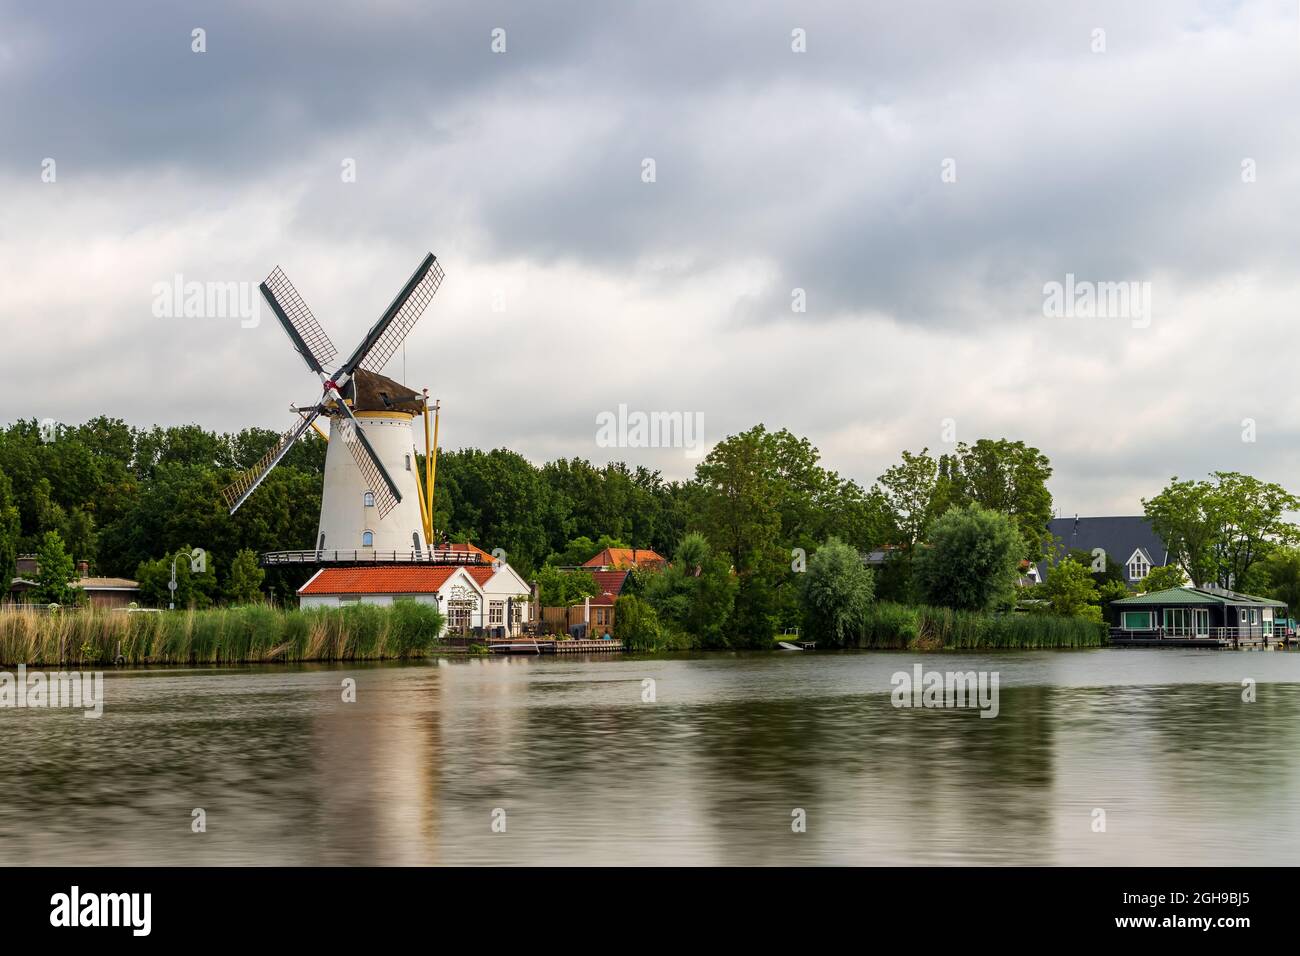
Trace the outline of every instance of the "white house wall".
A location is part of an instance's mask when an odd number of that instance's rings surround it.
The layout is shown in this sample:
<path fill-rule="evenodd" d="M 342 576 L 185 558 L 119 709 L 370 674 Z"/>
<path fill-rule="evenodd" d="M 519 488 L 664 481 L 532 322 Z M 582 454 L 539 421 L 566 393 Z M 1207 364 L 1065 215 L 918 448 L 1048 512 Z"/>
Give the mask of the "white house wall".
<path fill-rule="evenodd" d="M 400 594 L 353 594 L 341 595 L 319 594 L 300 594 L 300 607 L 304 609 L 317 608 L 336 608 L 356 603 L 390 607 L 395 600 L 404 599 L 435 606 L 442 612 L 444 621 L 441 637 L 447 630 L 449 623 L 448 603 L 454 586 L 463 586 L 472 591 L 477 599 L 477 607 L 471 615 L 470 627 L 489 627 L 491 601 L 500 601 L 507 605 L 509 599 L 528 594 L 530 590 L 521 577 L 508 565 L 504 565 L 482 586 L 465 569 L 459 569 L 446 580 L 436 593 Z M 521 624 L 530 621 L 530 602 L 521 601 Z"/>

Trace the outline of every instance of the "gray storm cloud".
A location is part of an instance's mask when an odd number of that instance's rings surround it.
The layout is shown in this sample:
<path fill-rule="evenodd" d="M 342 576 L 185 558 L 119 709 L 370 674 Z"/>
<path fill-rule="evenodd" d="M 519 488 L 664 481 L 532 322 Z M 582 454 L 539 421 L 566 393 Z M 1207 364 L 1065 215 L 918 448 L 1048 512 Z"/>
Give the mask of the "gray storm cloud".
<path fill-rule="evenodd" d="M 941 421 L 955 419 L 959 438 L 1017 436 L 1040 446 L 1058 466 L 1052 487 L 1062 511 L 1131 513 L 1169 477 L 1234 467 L 1285 482 L 1295 470 L 1295 401 L 1282 384 L 1291 361 L 1297 229 L 1300 24 L 1294 3 L 1035 3 L 595 4 L 237 3 L 194 8 L 161 3 L 0 6 L 0 284 L 6 419 L 116 415 L 136 424 L 198 422 L 209 428 L 284 427 L 287 403 L 310 397 L 311 384 L 275 325 L 156 317 L 150 289 L 173 279 L 256 282 L 281 264 L 339 344 L 353 342 L 429 248 L 439 254 L 449 279 L 390 371 L 443 397 L 449 445 L 510 446 L 531 457 L 625 457 L 685 477 L 695 462 L 669 450 L 598 448 L 594 417 L 619 406 L 702 413 L 709 441 L 760 421 L 806 433 L 840 471 L 868 483 L 906 447 L 940 449 Z M 1043 316 L 1043 286 L 1071 274 L 1085 280 L 1150 282 L 1154 314 L 1149 329 L 1118 318 L 1054 319 Z M 1258 422 L 1257 442 L 1240 441 L 1244 418 Z M 192 29 L 206 30 L 206 53 L 191 51 Z M 807 52 L 791 51 L 793 29 L 806 31 Z M 57 162 L 57 181 L 42 182 L 44 159 Z M 792 290 L 802 289 L 807 311 L 791 312 Z M 506 52 L 490 49 L 496 28 L 505 29 Z M 642 181 L 644 159 L 655 159 L 655 182 Z"/>

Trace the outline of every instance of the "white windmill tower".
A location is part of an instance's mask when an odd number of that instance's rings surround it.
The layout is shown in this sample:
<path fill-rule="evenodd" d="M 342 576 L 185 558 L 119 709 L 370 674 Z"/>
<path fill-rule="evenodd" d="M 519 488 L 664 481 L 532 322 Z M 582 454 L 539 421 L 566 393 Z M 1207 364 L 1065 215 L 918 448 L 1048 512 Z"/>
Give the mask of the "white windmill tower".
<path fill-rule="evenodd" d="M 430 252 L 348 359 L 330 374 L 326 370 L 339 353 L 289 280 L 277 266 L 259 289 L 309 369 L 318 375 L 324 388 L 317 404 L 292 408 L 301 419 L 256 464 L 225 489 L 224 495 L 232 515 L 306 432 L 322 414 L 330 420 L 319 528 L 313 552 L 278 552 L 279 556 L 299 554 L 298 560 L 433 560 L 431 516 L 416 473 L 414 416 L 428 413 L 426 397 L 380 373 L 427 307 L 445 275 Z"/>

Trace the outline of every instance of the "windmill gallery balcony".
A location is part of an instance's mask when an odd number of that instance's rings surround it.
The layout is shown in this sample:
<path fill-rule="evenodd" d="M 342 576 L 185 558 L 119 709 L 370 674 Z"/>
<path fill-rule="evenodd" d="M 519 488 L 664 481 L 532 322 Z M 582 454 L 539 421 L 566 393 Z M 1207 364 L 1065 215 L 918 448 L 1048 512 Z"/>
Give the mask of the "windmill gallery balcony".
<path fill-rule="evenodd" d="M 263 566 L 306 564 L 319 565 L 354 565 L 426 563 L 444 565 L 474 565 L 483 563 L 482 554 L 476 551 L 445 549 L 434 549 L 399 551 L 384 551 L 371 548 L 352 550 L 294 550 L 267 552 L 261 555 L 260 562 Z"/>

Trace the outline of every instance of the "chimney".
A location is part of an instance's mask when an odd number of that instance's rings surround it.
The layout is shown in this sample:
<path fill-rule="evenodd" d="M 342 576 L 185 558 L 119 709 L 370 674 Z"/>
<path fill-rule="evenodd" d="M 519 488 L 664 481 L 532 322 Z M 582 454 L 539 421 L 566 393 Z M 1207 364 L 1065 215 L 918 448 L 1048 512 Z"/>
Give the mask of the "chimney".
<path fill-rule="evenodd" d="M 84 560 L 77 563 L 77 572 L 79 578 L 85 578 L 89 576 L 89 565 L 87 561 Z"/>

